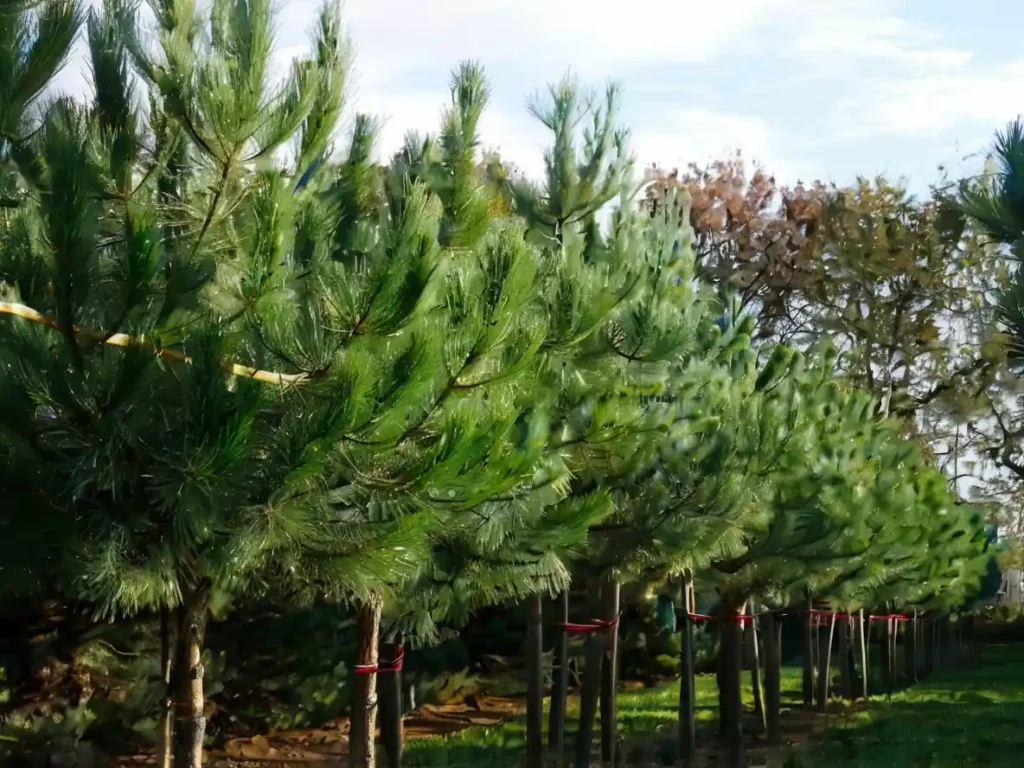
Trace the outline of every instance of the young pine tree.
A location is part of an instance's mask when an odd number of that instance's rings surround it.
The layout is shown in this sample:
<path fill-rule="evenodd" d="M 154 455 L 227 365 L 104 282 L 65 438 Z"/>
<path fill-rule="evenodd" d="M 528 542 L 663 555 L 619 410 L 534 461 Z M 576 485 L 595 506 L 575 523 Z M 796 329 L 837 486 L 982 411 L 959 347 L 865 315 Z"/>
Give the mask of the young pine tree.
<path fill-rule="evenodd" d="M 452 291 L 442 266 L 443 208 L 420 182 L 375 188 L 367 161 L 368 122 L 358 119 L 350 153 L 340 167 L 330 156 L 347 60 L 336 5 L 327 5 L 316 28 L 316 59 L 299 61 L 279 86 L 271 81 L 272 24 L 268 2 L 214 3 L 204 21 L 188 0 L 155 3 L 152 42 L 143 43 L 133 5 L 110 0 L 88 25 L 95 95 L 87 104 L 61 99 L 39 116 L 8 114 L 5 124 L 6 183 L 19 204 L 4 220 L 2 366 L 4 499 L 18 498 L 32 481 L 33 504 L 18 506 L 14 525 L 27 527 L 35 510 L 54 510 L 74 542 L 60 564 L 67 584 L 102 613 L 121 615 L 160 609 L 175 613 L 166 716 L 173 719 L 175 765 L 199 764 L 205 730 L 202 661 L 203 633 L 211 608 L 246 590 L 369 602 L 415 572 L 426 532 L 439 521 L 426 501 L 435 487 L 460 489 L 459 470 L 476 465 L 496 428 L 511 429 L 508 409 L 491 409 L 473 398 L 426 428 L 453 314 L 438 315 L 439 298 Z M 14 59 L 22 55 L 28 96 L 39 92 L 60 61 L 32 54 L 32 29 L 45 36 L 41 51 L 71 38 L 24 15 L 4 16 L 4 51 Z M 74 4 L 57 4 L 72 24 L 79 18 Z M 136 74 L 142 79 L 150 105 L 142 110 Z"/>

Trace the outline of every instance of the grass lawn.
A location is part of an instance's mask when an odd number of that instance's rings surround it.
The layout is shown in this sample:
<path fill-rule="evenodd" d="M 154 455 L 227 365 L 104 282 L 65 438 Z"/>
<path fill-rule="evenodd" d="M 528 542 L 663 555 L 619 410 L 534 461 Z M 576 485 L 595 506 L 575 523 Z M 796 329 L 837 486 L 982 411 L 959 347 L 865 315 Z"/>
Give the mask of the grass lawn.
<path fill-rule="evenodd" d="M 1024 765 L 1024 645 L 990 646 L 984 650 L 981 666 L 971 669 L 953 670 L 938 674 L 893 696 L 891 702 L 876 699 L 868 709 L 834 718 L 823 738 L 810 745 L 805 759 L 795 765 L 834 766 L 838 768 L 963 768 L 971 767 L 1011 768 Z"/>
<path fill-rule="evenodd" d="M 486 728 L 471 728 L 443 738 L 421 738 L 407 741 L 403 764 L 412 768 L 442 766 L 518 766 L 522 762 L 525 740 L 525 722 L 521 717 L 498 726 Z M 670 756 L 674 750 L 674 732 L 678 714 L 678 682 L 644 690 L 620 692 L 616 699 L 618 714 L 618 732 L 626 754 L 641 752 L 645 755 L 645 765 L 660 754 Z M 717 717 L 717 689 L 713 675 L 698 675 L 696 699 L 698 726 L 711 741 Z M 783 673 L 783 705 L 795 703 L 800 695 L 800 668 L 784 668 Z M 566 757 L 571 757 L 579 700 L 570 696 L 566 729 Z M 599 743 L 600 716 L 594 731 L 594 745 Z M 546 738 L 548 702 L 546 698 L 544 725 Z M 746 690 L 746 703 L 752 706 L 752 695 Z"/>
<path fill-rule="evenodd" d="M 838 702 L 816 724 L 817 737 L 772 758 L 771 764 L 797 767 L 832 766 L 839 768 L 952 768 L 989 766 L 993 768 L 1024 766 L 1024 646 L 989 646 L 979 667 L 940 673 L 891 697 L 877 697 L 867 706 L 845 706 Z M 629 766 L 671 764 L 679 685 L 670 684 L 660 687 L 622 693 L 617 697 L 619 734 Z M 525 728 L 520 718 L 495 727 L 469 729 L 444 738 L 415 739 L 407 742 L 405 765 L 412 767 L 443 766 L 518 766 L 522 762 Z M 705 741 L 712 743 L 717 710 L 717 693 L 713 676 L 703 675 L 697 679 L 697 715 Z M 795 707 L 799 698 L 800 669 L 783 669 L 783 706 Z M 567 757 L 571 751 L 577 702 L 571 698 L 567 726 Z M 753 764 L 764 764 L 764 758 L 755 757 Z"/>

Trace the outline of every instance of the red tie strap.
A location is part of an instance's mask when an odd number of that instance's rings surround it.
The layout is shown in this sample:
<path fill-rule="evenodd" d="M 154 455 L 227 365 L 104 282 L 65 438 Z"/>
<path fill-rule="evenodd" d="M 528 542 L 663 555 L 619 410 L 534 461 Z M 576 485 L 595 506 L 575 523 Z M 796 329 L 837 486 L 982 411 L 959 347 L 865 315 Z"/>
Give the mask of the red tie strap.
<path fill-rule="evenodd" d="M 354 672 L 358 675 L 363 675 L 379 673 L 389 673 L 402 671 L 404 659 L 404 646 L 399 645 L 394 659 L 390 661 L 380 661 L 376 664 L 359 665 L 355 665 Z"/>
<path fill-rule="evenodd" d="M 555 627 L 573 634 L 587 634 L 616 628 L 619 623 L 619 617 L 611 620 L 594 619 L 589 623 L 575 623 L 565 622 L 555 624 Z"/>

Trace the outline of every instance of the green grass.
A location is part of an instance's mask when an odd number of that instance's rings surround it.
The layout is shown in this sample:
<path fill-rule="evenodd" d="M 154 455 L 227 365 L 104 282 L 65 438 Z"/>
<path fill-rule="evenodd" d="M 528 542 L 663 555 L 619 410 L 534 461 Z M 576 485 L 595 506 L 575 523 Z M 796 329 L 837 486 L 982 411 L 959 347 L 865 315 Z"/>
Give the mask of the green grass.
<path fill-rule="evenodd" d="M 877 697 L 865 708 L 834 708 L 827 718 L 823 735 L 780 756 L 777 764 L 803 768 L 822 766 L 841 768 L 1008 768 L 1024 765 L 1024 646 L 989 646 L 979 668 L 943 672 L 888 698 Z M 520 718 L 496 727 L 469 729 L 445 738 L 411 740 L 407 744 L 405 765 L 415 768 L 430 766 L 486 766 L 490 768 L 522 765 L 525 727 Z M 678 684 L 668 685 L 618 695 L 618 731 L 627 756 L 644 754 L 643 765 L 661 763 L 673 750 Z M 713 675 L 702 675 L 697 678 L 697 717 L 705 739 L 711 741 L 717 714 L 717 693 Z M 795 705 L 799 699 L 800 669 L 787 667 L 783 671 L 783 707 Z M 571 698 L 567 722 L 566 753 L 570 754 L 578 702 Z"/>
<path fill-rule="evenodd" d="M 520 765 L 525 747 L 525 723 L 522 718 L 516 718 L 499 726 L 471 728 L 446 737 L 414 739 L 407 742 L 403 764 L 413 768 L 444 766 L 451 768 L 458 766 L 485 765 L 490 767 Z M 674 750 L 674 729 L 678 716 L 678 682 L 639 691 L 622 692 L 616 697 L 618 734 L 627 751 L 635 744 L 645 752 Z M 717 720 L 717 688 L 713 675 L 697 675 L 696 703 L 698 727 L 710 733 Z M 783 672 L 783 704 L 798 700 L 800 689 L 800 669 L 786 668 Z M 566 756 L 571 754 L 578 712 L 578 699 L 570 696 L 566 726 Z M 595 745 L 599 739 L 600 716 L 595 726 Z M 547 732 L 547 708 L 549 701 L 545 700 L 545 741 Z M 745 694 L 747 704 L 752 704 L 752 696 L 748 690 Z"/>
<path fill-rule="evenodd" d="M 841 717 L 832 722 L 822 741 L 808 747 L 805 759 L 796 763 L 811 766 L 825 765 L 840 768 L 989 768 L 1024 766 L 1024 646 L 990 646 L 985 650 L 982 666 L 973 669 L 953 670 L 938 674 L 893 696 L 891 701 L 875 700 L 867 710 Z"/>

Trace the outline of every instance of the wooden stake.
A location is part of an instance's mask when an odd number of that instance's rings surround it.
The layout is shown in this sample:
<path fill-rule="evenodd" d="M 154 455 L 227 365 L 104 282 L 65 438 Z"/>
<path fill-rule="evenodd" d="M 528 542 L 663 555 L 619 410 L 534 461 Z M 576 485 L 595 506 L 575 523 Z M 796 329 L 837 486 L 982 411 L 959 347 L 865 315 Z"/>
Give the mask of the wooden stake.
<path fill-rule="evenodd" d="M 562 627 L 555 652 L 552 689 L 549 716 L 549 748 L 555 759 L 556 764 L 560 764 L 564 746 L 565 713 L 569 675 L 569 659 L 568 655 L 569 639 L 568 631 Z M 568 589 L 560 595 L 560 623 L 567 624 L 569 620 L 570 594 Z"/>
<path fill-rule="evenodd" d="M 869 699 L 869 675 L 870 671 L 869 660 L 869 636 L 870 628 L 863 609 L 858 611 L 856 640 L 857 642 L 857 650 L 860 662 L 861 674 L 861 695 L 864 700 Z"/>
<path fill-rule="evenodd" d="M 814 686 L 814 650 L 815 646 L 814 637 L 814 626 L 815 616 L 810 612 L 813 608 L 813 602 L 808 595 L 806 606 L 806 612 L 804 618 L 804 638 L 803 661 L 802 696 L 804 705 L 810 708 L 813 704 Z"/>
<path fill-rule="evenodd" d="M 777 746 L 781 744 L 781 644 L 782 622 L 770 611 L 763 618 L 762 634 L 765 648 L 765 700 L 767 740 L 770 745 Z"/>
<path fill-rule="evenodd" d="M 543 639 L 542 634 L 543 596 L 538 593 L 528 599 L 528 614 L 525 652 L 527 669 L 526 726 L 527 768 L 543 768 L 544 756 L 542 727 L 543 691 Z"/>
<path fill-rule="evenodd" d="M 695 703 L 693 643 L 693 623 L 689 615 L 695 612 L 695 606 L 691 599 L 690 581 L 691 582 L 690 570 L 685 570 L 682 576 L 682 591 L 684 607 L 681 629 L 681 660 L 679 710 L 679 746 L 680 758 L 686 766 L 695 757 Z"/>
<path fill-rule="evenodd" d="M 401 669 L 395 669 L 396 662 L 402 655 L 403 646 L 401 637 L 389 636 L 386 642 L 381 644 L 380 652 L 381 664 L 387 664 L 391 667 L 387 672 L 379 676 L 378 681 L 380 708 L 380 721 L 381 743 L 385 753 L 387 768 L 400 768 L 401 764 L 404 738 L 402 691 L 403 676 Z"/>
<path fill-rule="evenodd" d="M 617 732 L 616 693 L 618 677 L 618 630 L 617 621 L 620 609 L 620 582 L 609 578 L 602 587 L 602 594 L 604 611 L 603 617 L 606 622 L 615 622 L 606 632 L 607 638 L 605 643 L 600 697 L 601 725 L 601 746 L 602 760 L 607 766 L 615 765 Z"/>
<path fill-rule="evenodd" d="M 600 689 L 605 633 L 591 633 L 587 639 L 585 662 L 580 698 L 580 709 L 575 748 L 575 768 L 591 768 L 590 754 L 593 736 L 593 728 L 596 717 L 598 698 Z M 601 608 L 600 587 L 596 580 L 591 580 L 588 584 L 588 602 L 592 616 L 598 615 Z"/>

